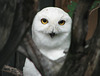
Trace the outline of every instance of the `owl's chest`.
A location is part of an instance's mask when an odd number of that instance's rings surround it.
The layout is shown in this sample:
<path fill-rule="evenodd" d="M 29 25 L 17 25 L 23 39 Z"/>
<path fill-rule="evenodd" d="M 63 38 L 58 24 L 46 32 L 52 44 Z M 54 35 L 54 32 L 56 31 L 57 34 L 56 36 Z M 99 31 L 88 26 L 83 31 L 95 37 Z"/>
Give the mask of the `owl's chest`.
<path fill-rule="evenodd" d="M 47 34 L 45 34 L 37 33 L 36 35 L 35 33 L 33 39 L 35 43 L 39 49 L 48 49 L 46 50 L 51 49 L 66 49 L 67 48 L 67 44 L 69 48 L 70 42 L 70 35 L 66 34 L 62 34 L 56 35 L 56 36 L 52 38 Z"/>

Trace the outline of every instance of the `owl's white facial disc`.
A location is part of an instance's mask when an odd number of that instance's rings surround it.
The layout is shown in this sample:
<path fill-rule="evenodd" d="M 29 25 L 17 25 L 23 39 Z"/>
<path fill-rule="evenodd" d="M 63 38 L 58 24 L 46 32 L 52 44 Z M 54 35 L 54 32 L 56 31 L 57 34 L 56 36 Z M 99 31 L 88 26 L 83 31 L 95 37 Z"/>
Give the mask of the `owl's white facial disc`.
<path fill-rule="evenodd" d="M 53 60 L 55 60 L 65 55 L 64 53 L 63 53 L 65 49 L 69 50 L 68 49 L 70 45 L 70 39 L 71 25 L 72 21 L 69 15 L 61 9 L 56 7 L 48 7 L 46 8 L 45 8 L 36 14 L 36 15 L 33 22 L 32 29 L 32 37 L 35 43 L 41 52 L 43 54 L 49 58 Z"/>

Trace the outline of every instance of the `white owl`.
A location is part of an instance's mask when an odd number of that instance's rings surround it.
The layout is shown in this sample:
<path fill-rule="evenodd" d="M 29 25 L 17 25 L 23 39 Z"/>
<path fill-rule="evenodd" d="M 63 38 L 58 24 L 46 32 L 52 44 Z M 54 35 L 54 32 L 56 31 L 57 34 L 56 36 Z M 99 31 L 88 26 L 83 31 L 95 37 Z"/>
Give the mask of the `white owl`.
<path fill-rule="evenodd" d="M 43 55 L 52 60 L 56 60 L 64 56 L 65 56 L 65 55 L 64 51 L 69 49 L 70 43 L 71 29 L 71 25 L 72 21 L 71 18 L 66 12 L 59 8 L 55 7 L 48 7 L 46 8 L 45 8 L 36 14 L 36 15 L 33 21 L 32 28 L 32 36 L 33 40 L 40 51 Z M 30 76 L 32 75 L 27 75 Z"/>
<path fill-rule="evenodd" d="M 61 9 L 56 7 L 47 7 L 49 8 L 45 8 L 39 12 L 37 14 L 34 19 L 32 27 L 32 36 L 33 40 L 39 49 L 41 53 L 50 59 L 53 60 L 59 59 L 59 58 L 64 56 L 66 54 L 64 53 L 65 49 L 69 50 L 68 49 L 70 45 L 70 41 L 71 25 L 72 21 L 69 15 Z"/>

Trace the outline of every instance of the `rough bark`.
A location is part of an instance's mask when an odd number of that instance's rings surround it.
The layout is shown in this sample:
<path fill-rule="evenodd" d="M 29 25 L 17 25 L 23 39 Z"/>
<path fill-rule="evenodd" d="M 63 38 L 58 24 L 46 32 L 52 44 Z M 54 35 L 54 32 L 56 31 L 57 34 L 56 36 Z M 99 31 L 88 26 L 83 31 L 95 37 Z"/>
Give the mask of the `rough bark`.
<path fill-rule="evenodd" d="M 34 2 L 35 4 L 34 0 L 0 0 L 0 68 L 1 70 L 4 65 L 9 59 L 11 55 L 15 52 L 17 47 L 24 36 L 28 28 L 29 28 L 32 21 L 33 17 L 35 13 L 35 7 L 36 9 Z"/>
<path fill-rule="evenodd" d="M 99 34 L 100 28 L 100 18 L 99 20 L 98 18 L 98 23 L 97 28 L 95 32 L 93 37 L 92 38 L 87 45 L 85 39 L 86 39 L 87 27 L 87 22 L 89 11 L 90 8 L 94 1 L 95 0 L 80 0 L 76 9 L 74 13 L 73 21 L 72 34 L 72 39 L 71 46 L 68 53 L 67 57 L 63 66 L 60 70 L 57 76 L 98 76 L 100 75 L 98 71 L 97 72 L 97 68 L 99 71 L 100 66 L 98 66 L 100 62 L 99 63 L 100 58 L 99 60 L 100 55 L 99 51 L 100 51 L 99 49 L 100 45 L 99 38 L 100 38 Z M 98 17 L 99 18 L 100 14 Z M 97 75 L 95 74 L 98 73 Z M 100 6 L 99 7 L 100 9 Z"/>
<path fill-rule="evenodd" d="M 85 76 L 100 76 L 100 71 L 99 73 L 100 67 L 100 13 L 99 15 L 100 11 L 100 6 L 99 4 L 98 13 L 98 23 L 94 34 L 91 40 L 90 41 L 89 46 L 87 50 L 88 52 L 89 50 L 88 57 L 88 64 L 85 74 Z"/>
<path fill-rule="evenodd" d="M 19 70 L 10 66 L 6 65 L 5 65 L 2 70 L 2 71 L 10 73 L 16 76 L 23 76 L 22 72 Z"/>

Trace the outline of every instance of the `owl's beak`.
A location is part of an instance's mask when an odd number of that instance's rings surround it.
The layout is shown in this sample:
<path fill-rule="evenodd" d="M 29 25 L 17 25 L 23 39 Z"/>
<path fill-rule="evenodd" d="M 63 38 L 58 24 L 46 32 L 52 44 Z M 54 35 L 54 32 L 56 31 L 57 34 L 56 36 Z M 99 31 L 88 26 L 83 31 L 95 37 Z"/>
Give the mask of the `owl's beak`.
<path fill-rule="evenodd" d="M 49 33 L 50 37 L 52 38 L 56 35 L 53 31 L 52 33 Z"/>

